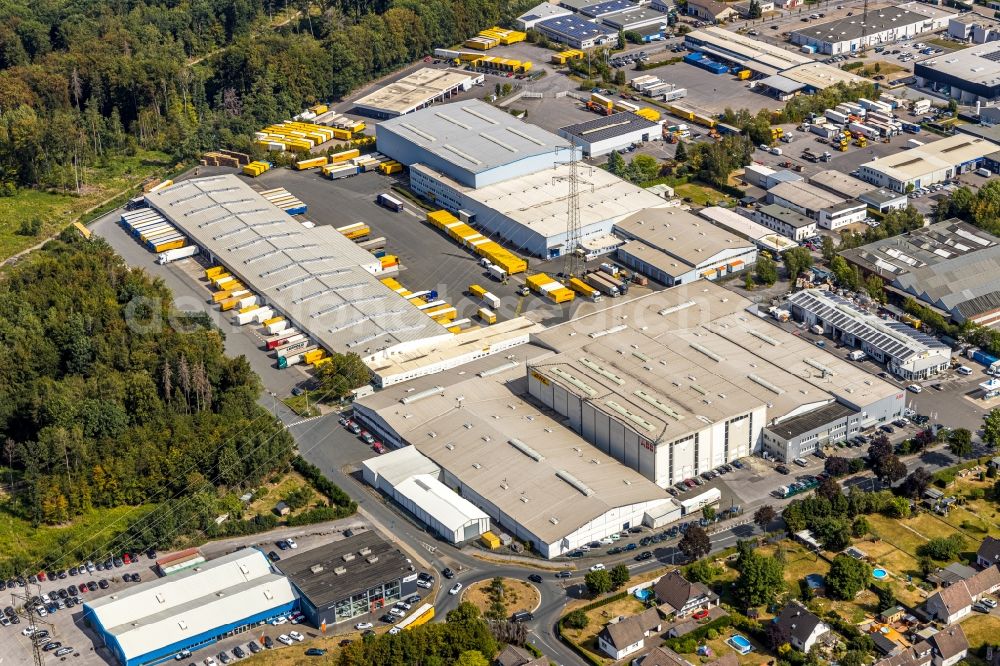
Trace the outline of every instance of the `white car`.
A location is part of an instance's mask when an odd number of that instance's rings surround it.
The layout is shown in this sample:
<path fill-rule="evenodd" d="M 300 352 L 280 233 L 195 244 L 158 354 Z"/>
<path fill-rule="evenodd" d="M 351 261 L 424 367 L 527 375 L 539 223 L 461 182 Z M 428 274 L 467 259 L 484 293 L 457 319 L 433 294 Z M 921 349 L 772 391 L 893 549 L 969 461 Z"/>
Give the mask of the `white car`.
<path fill-rule="evenodd" d="M 395 604 L 396 607 L 401 609 L 404 610 L 410 610 L 412 606 L 408 603 L 404 601 L 400 601 Z"/>
<path fill-rule="evenodd" d="M 459 581 L 450 588 L 449 593 L 451 595 L 456 595 L 462 590 L 463 586 Z"/>
<path fill-rule="evenodd" d="M 359 631 L 370 629 L 372 629 L 374 625 L 370 622 L 362 622 L 355 625 L 355 629 Z"/>
<path fill-rule="evenodd" d="M 296 631 L 290 631 L 289 636 L 296 641 L 300 642 L 304 641 L 304 635 Z"/>
<path fill-rule="evenodd" d="M 592 572 L 604 570 L 606 569 L 605 565 L 602 563 L 597 563 L 590 567 L 590 571 Z"/>
<path fill-rule="evenodd" d="M 284 644 L 288 645 L 292 645 L 293 643 L 292 639 L 286 634 L 282 634 L 277 637 L 278 641 Z"/>
<path fill-rule="evenodd" d="M 401 633 L 402 630 L 397 626 L 393 626 L 389 631 L 388 633 L 391 635 L 395 635 Z"/>
<path fill-rule="evenodd" d="M 423 589 L 431 589 L 433 585 L 430 581 L 419 581 L 419 579 L 416 583 L 417 586 Z"/>
<path fill-rule="evenodd" d="M 912 384 L 907 387 L 908 390 L 914 393 L 919 393 L 922 391 L 922 387 L 920 385 L 916 384 Z"/>
<path fill-rule="evenodd" d="M 611 537 L 605 537 L 601 539 L 600 538 L 599 543 L 603 545 L 611 545 L 615 542 L 614 541 Z"/>
<path fill-rule="evenodd" d="M 980 599 L 980 602 L 987 606 L 991 608 L 997 608 L 998 602 L 990 598 L 984 597 Z"/>
<path fill-rule="evenodd" d="M 210 657 L 206 658 L 205 658 L 203 663 L 207 666 L 217 666 L 217 663 L 214 658 Z"/>
<path fill-rule="evenodd" d="M 276 626 L 287 623 L 287 618 L 284 616 L 278 616 L 280 617 L 273 618 L 270 622 L 273 626 Z"/>
<path fill-rule="evenodd" d="M 285 539 L 286 542 L 291 549 L 297 549 L 297 544 L 294 540 L 294 539 L 290 537 Z"/>
<path fill-rule="evenodd" d="M 406 615 L 405 611 L 404 611 L 399 608 L 394 607 L 389 610 L 390 614 L 396 617 L 401 618 Z"/>

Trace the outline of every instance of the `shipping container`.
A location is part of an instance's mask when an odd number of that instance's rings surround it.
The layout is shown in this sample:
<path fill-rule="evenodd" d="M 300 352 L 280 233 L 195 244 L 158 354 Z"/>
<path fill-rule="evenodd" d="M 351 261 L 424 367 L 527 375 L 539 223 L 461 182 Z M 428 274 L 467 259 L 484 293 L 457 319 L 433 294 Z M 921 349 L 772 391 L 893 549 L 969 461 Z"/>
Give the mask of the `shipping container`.
<path fill-rule="evenodd" d="M 487 267 L 487 272 L 489 276 L 501 282 L 507 279 L 508 274 L 502 267 L 492 264 Z"/>
<path fill-rule="evenodd" d="M 241 326 L 249 323 L 254 320 L 254 315 L 259 306 L 251 306 L 248 308 L 242 309 L 232 316 L 231 320 L 232 324 Z"/>
<path fill-rule="evenodd" d="M 399 199 L 387 193 L 380 193 L 377 197 L 377 203 L 395 212 L 401 212 L 404 206 L 403 202 Z"/>
<path fill-rule="evenodd" d="M 159 239 L 151 244 L 147 245 L 150 250 L 157 253 L 165 252 L 173 249 L 177 249 L 183 247 L 187 244 L 187 238 L 180 234 L 175 237 L 170 237 L 166 239 Z"/>
<path fill-rule="evenodd" d="M 197 255 L 199 252 L 199 247 L 195 245 L 190 245 L 188 246 L 172 250 L 162 253 L 158 256 L 157 261 L 161 265 L 169 263 L 173 261 Z"/>
<path fill-rule="evenodd" d="M 213 278 L 224 272 L 225 268 L 221 266 L 213 266 L 205 269 L 205 277 L 209 279 Z"/>
<path fill-rule="evenodd" d="M 303 335 L 303 339 L 299 340 L 290 339 L 275 349 L 276 356 L 279 360 L 289 355 L 302 353 L 312 348 L 316 348 L 307 337 Z"/>
<path fill-rule="evenodd" d="M 488 292 L 485 288 L 477 284 L 471 284 L 468 290 L 470 294 L 474 297 L 478 298 L 482 298 Z"/>
<path fill-rule="evenodd" d="M 487 291 L 481 297 L 489 306 L 495 310 L 497 310 L 500 308 L 501 302 L 497 296 L 492 293 Z"/>
<path fill-rule="evenodd" d="M 367 224 L 360 222 L 356 223 L 337 228 L 335 229 L 337 231 L 349 239 L 357 239 L 370 235 L 370 228 Z"/>
<path fill-rule="evenodd" d="M 478 310 L 477 314 L 479 317 L 481 319 L 488 324 L 493 324 L 497 322 L 497 317 L 495 313 L 487 308 L 483 307 Z"/>
<path fill-rule="evenodd" d="M 359 156 L 361 152 L 357 149 L 351 149 L 349 150 L 336 153 L 330 156 L 330 163 L 332 164 L 346 161 Z"/>
<path fill-rule="evenodd" d="M 604 294 L 612 298 L 615 298 L 621 295 L 621 290 L 615 282 L 607 276 L 599 272 L 592 272 L 586 274 L 583 279 L 589 285 Z"/>
<path fill-rule="evenodd" d="M 267 335 L 272 336 L 282 332 L 288 328 L 288 321 L 281 317 L 271 319 L 269 324 L 265 321 L 264 328 Z"/>
<path fill-rule="evenodd" d="M 569 302 L 573 300 L 575 296 L 574 292 L 544 273 L 540 273 L 530 276 L 526 280 L 527 286 L 533 291 L 548 298 L 557 303 Z"/>
<path fill-rule="evenodd" d="M 326 156 L 297 161 L 294 166 L 296 170 L 305 170 L 324 166 L 329 162 Z"/>

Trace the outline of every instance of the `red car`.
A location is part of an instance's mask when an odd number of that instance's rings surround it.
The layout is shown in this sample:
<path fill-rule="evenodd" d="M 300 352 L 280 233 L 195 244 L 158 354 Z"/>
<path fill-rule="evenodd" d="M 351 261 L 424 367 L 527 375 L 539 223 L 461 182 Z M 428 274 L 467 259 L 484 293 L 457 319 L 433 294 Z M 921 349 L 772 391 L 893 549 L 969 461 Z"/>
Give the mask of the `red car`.
<path fill-rule="evenodd" d="M 379 454 L 382 454 L 386 452 L 385 446 L 380 442 L 376 441 L 373 445 L 373 449 Z"/>
<path fill-rule="evenodd" d="M 693 619 L 697 620 L 701 620 L 709 616 L 709 611 L 705 609 L 700 609 L 692 615 Z"/>
<path fill-rule="evenodd" d="M 129 553 L 124 553 L 122 557 L 124 564 L 131 564 L 132 561 Z"/>

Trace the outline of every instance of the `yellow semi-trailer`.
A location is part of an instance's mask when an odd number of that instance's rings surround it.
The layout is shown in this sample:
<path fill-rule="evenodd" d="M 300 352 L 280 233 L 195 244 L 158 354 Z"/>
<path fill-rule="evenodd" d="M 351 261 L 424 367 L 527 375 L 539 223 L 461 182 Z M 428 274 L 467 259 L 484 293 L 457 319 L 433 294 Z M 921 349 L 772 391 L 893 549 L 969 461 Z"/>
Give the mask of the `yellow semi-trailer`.
<path fill-rule="evenodd" d="M 495 324 L 497 320 L 497 317 L 495 313 L 487 308 L 483 307 L 477 311 L 477 315 L 487 324 Z"/>

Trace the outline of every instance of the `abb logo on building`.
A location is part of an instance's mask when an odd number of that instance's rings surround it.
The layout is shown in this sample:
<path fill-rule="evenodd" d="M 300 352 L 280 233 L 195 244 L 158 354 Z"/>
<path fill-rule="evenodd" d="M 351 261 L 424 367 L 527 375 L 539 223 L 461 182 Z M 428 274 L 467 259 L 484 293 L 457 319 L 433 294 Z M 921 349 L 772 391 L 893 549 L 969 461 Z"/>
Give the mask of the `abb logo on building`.
<path fill-rule="evenodd" d="M 655 452 L 655 445 L 650 441 L 644 438 L 640 438 L 640 445 L 644 448 L 652 452 Z"/>

